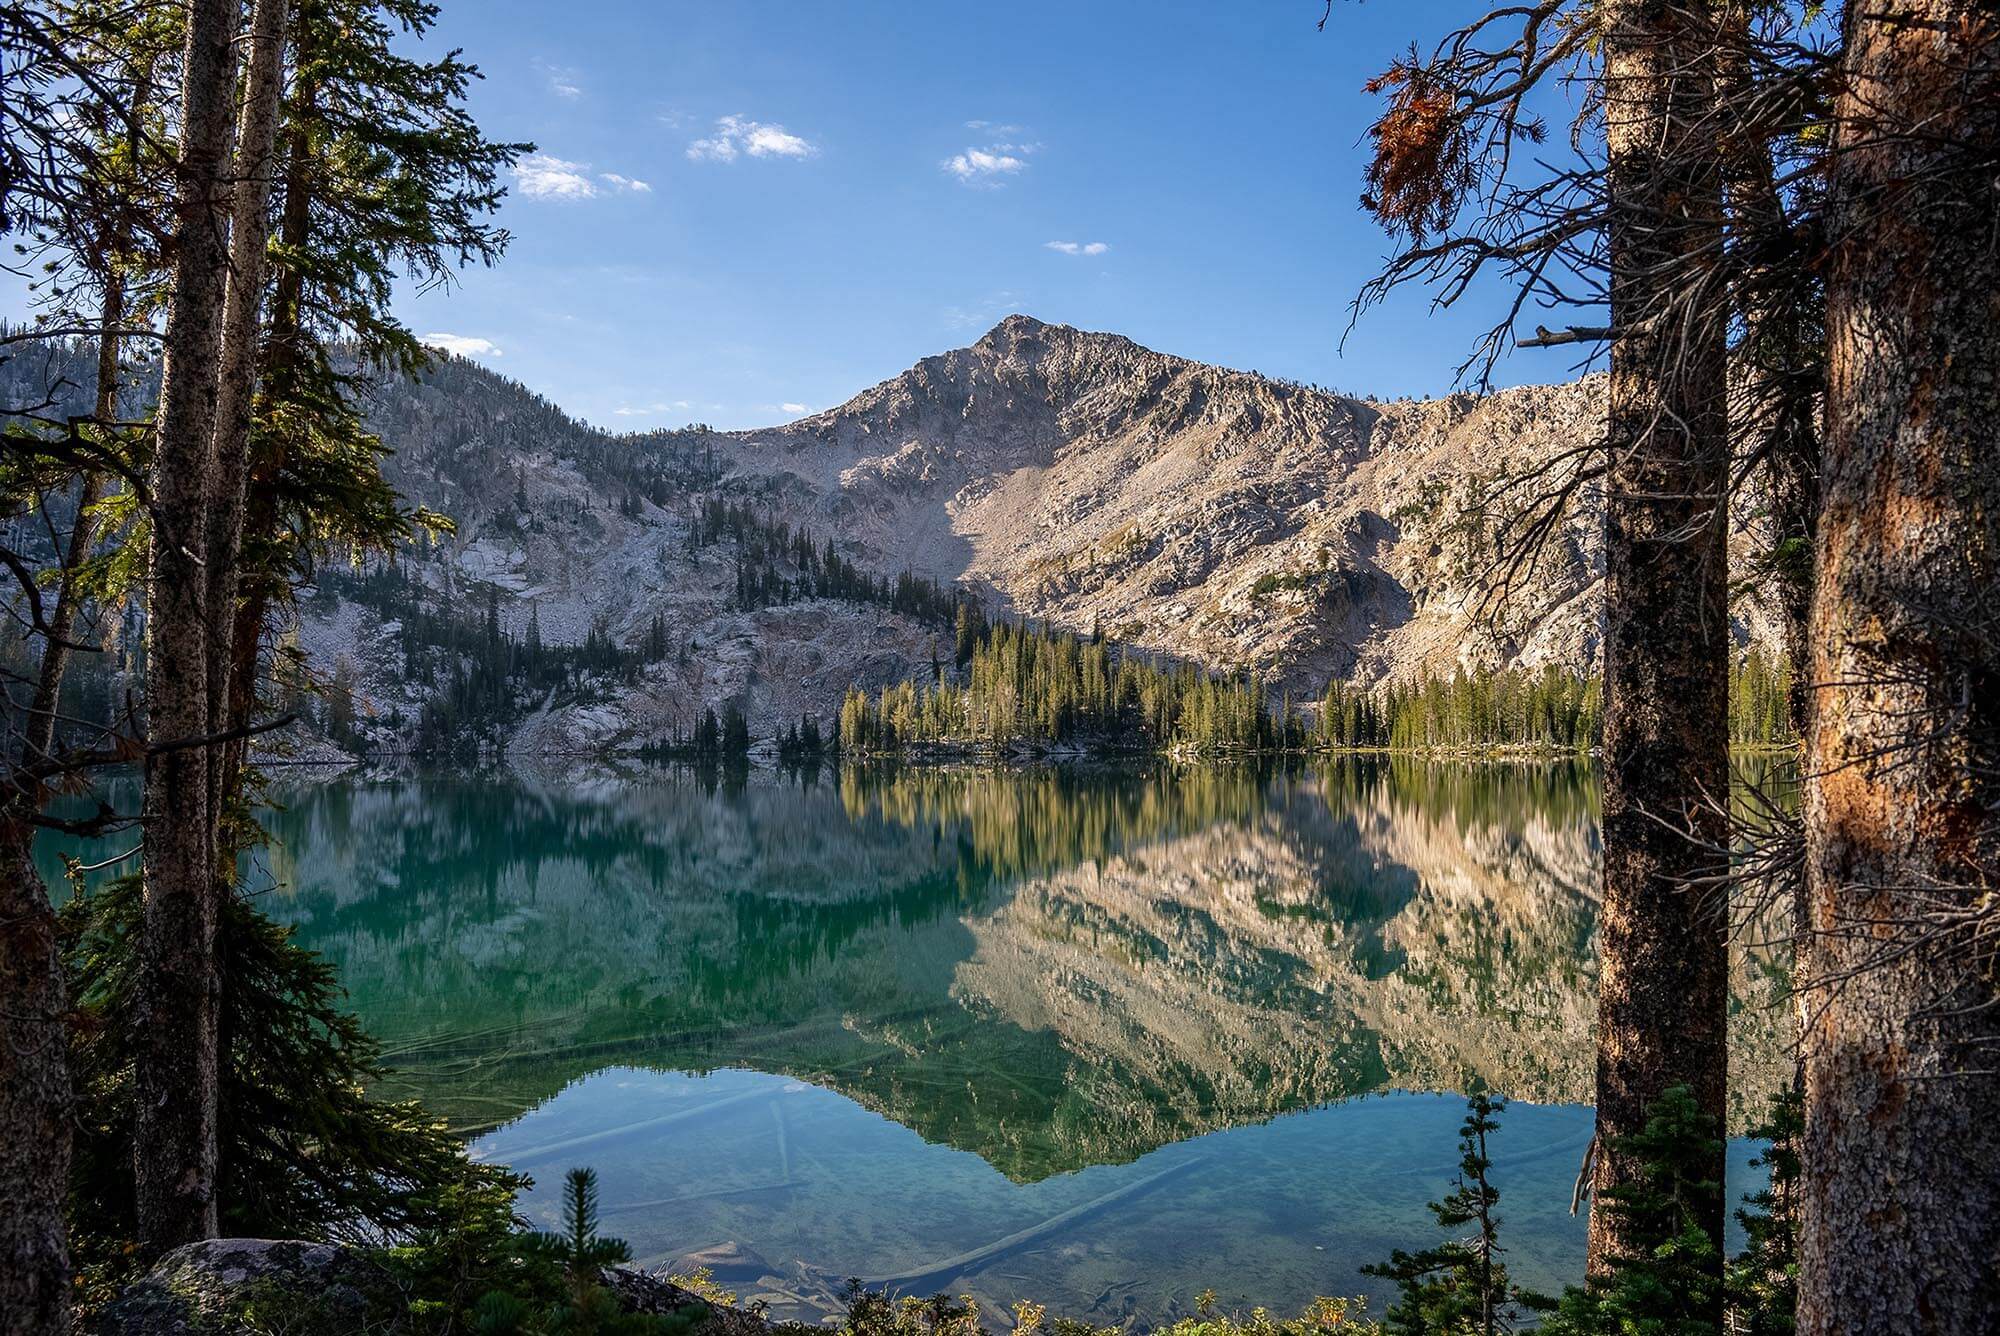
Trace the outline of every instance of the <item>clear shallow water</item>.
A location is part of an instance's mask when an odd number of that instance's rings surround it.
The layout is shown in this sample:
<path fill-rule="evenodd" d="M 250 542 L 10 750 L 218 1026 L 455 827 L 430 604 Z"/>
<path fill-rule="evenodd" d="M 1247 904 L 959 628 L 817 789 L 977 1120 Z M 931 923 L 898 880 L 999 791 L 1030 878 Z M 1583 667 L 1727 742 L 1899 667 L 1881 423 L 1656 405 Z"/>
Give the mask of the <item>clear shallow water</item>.
<path fill-rule="evenodd" d="M 1300 1305 L 1319 1293 L 1380 1293 L 1358 1267 L 1430 1237 L 1423 1208 L 1451 1174 L 1463 1104 L 1455 1097 L 1402 1093 L 1371 1096 L 1170 1144 L 1126 1165 L 1099 1165 L 1026 1184 L 1010 1181 L 975 1154 L 936 1144 L 834 1092 L 789 1078 L 733 1069 L 698 1077 L 619 1067 L 587 1078 L 544 1109 L 481 1141 L 481 1154 L 548 1175 L 573 1158 L 599 1167 L 607 1229 L 629 1239 L 642 1263 L 669 1262 L 700 1251 L 727 1285 L 756 1291 L 785 1313 L 811 1319 L 835 1304 L 845 1276 L 861 1276 L 914 1293 L 971 1291 L 990 1306 L 1029 1296 L 1100 1322 L 1150 1321 L 1193 1310 L 1196 1294 L 1213 1287 L 1224 1306 Z M 1553 1290 L 1570 1279 L 1584 1245 L 1584 1223 L 1566 1213 L 1573 1176 L 1591 1131 L 1586 1107 L 1513 1105 L 1495 1145 L 1511 1264 L 1523 1282 Z M 555 1193 L 536 1190 L 528 1210 L 549 1228 L 557 1225 Z M 1731 1170 L 1747 1181 L 1749 1150 L 1739 1145 Z"/>
<path fill-rule="evenodd" d="M 393 1093 L 419 1096 L 474 1139 L 475 1152 L 537 1176 L 524 1210 L 552 1224 L 563 1170 L 597 1167 L 608 1228 L 651 1264 L 701 1254 L 723 1283 L 787 1316 L 819 1317 L 852 1274 L 918 1291 L 970 1291 L 997 1311 L 1025 1296 L 1081 1318 L 1148 1324 L 1189 1310 L 1204 1287 L 1229 1304 L 1295 1308 L 1322 1294 L 1382 1294 L 1357 1268 L 1436 1237 L 1426 1210 L 1454 1169 L 1463 1091 L 1483 1083 L 1514 1100 L 1494 1149 L 1510 1260 L 1523 1282 L 1554 1289 L 1581 1270 L 1583 1227 L 1566 1209 L 1589 1126 L 1597 844 L 1592 776 L 1570 767 L 1471 767 L 1357 762 L 1291 776 L 1174 768 L 753 776 L 742 784 L 664 771 L 545 784 L 516 776 L 360 778 L 285 787 L 253 885 L 272 885 L 265 906 L 332 959 L 394 1067 Z M 1766 966 L 1739 961 L 1736 1081 L 1747 1108 L 1779 1077 L 1782 1018 Z M 1753 1185 L 1739 1144 L 1734 1185 Z"/>

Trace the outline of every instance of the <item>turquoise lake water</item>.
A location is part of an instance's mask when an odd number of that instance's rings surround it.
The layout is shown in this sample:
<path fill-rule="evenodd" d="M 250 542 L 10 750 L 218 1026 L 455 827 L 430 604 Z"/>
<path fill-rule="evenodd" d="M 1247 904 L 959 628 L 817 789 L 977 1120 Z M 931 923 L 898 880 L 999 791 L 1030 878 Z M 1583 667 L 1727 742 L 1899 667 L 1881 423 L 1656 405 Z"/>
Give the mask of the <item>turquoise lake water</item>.
<path fill-rule="evenodd" d="M 1510 1264 L 1522 1282 L 1552 1289 L 1580 1273 L 1585 1229 L 1567 1206 L 1590 1126 L 1597 838 L 1594 776 L 1582 767 L 1354 762 L 1288 774 L 1173 767 L 708 775 L 685 771 L 597 772 L 585 777 L 367 775 L 281 785 L 249 883 L 342 971 L 354 1007 L 386 1046 L 393 1094 L 419 1096 L 473 1140 L 474 1152 L 536 1176 L 524 1212 L 553 1224 L 562 1171 L 586 1163 L 600 1173 L 606 1226 L 648 1264 L 707 1261 L 723 1284 L 787 1317 L 822 1319 L 851 1275 L 918 1292 L 970 1292 L 998 1314 L 1022 1297 L 1083 1319 L 1148 1325 L 1190 1311 L 1205 1288 L 1227 1306 L 1296 1309 L 1318 1295 L 1384 1294 L 1359 1266 L 1437 1237 L 1424 1204 L 1447 1191 L 1465 1090 L 1484 1086 L 1511 1100 L 1493 1149 Z M 1774 964 L 1747 957 L 1737 963 L 1735 1082 L 1743 1118 L 1786 1071 Z M 1732 1189 L 1751 1189 L 1750 1146 L 1732 1143 Z"/>

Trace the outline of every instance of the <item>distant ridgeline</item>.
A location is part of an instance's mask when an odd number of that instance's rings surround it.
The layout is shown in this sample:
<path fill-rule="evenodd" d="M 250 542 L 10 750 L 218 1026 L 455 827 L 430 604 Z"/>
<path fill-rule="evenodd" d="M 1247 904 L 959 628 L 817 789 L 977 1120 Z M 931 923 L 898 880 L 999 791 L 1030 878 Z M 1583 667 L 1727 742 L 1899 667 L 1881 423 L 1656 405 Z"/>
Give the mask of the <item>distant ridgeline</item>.
<path fill-rule="evenodd" d="M 1585 752 L 1599 744 L 1602 725 L 1601 684 L 1557 667 L 1459 672 L 1364 688 L 1334 681 L 1314 708 L 1300 711 L 1289 697 L 1273 702 L 1259 677 L 1221 675 L 1123 650 L 1103 638 L 1008 623 L 989 624 L 977 605 L 961 604 L 956 618 L 956 677 L 936 668 L 929 683 L 902 682 L 874 696 L 851 689 L 840 708 L 838 745 L 867 755 L 932 750 L 1056 750 L 1248 754 L 1352 749 L 1423 750 L 1523 749 L 1550 752 Z M 1731 741 L 1744 746 L 1776 745 L 1788 739 L 1789 672 L 1754 649 L 1731 670 Z"/>

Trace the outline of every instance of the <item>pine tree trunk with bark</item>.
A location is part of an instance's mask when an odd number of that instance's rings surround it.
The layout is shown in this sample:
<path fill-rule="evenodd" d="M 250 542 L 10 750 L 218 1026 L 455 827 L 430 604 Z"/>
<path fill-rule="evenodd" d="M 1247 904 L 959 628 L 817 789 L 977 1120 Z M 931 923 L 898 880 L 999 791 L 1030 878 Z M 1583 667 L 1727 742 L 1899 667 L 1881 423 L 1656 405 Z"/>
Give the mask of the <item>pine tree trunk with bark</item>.
<path fill-rule="evenodd" d="M 209 735 L 207 523 L 223 320 L 228 271 L 229 176 L 234 112 L 234 47 L 240 7 L 228 0 L 189 0 L 183 69 L 182 128 L 176 184 L 175 263 L 150 483 L 152 535 L 147 632 L 147 729 L 152 743 Z M 213 823 L 208 748 L 195 746 L 150 756 L 145 777 L 144 919 L 136 1071 L 135 1177 L 140 1244 L 149 1255 L 215 1234 L 219 979 L 215 957 L 216 906 L 212 876 Z"/>
<path fill-rule="evenodd" d="M 1614 1143 L 1643 1129 L 1659 1094 L 1683 1084 L 1720 1125 L 1726 1106 L 1727 923 L 1724 907 L 1687 886 L 1712 860 L 1702 847 L 1724 837 L 1719 803 L 1728 782 L 1725 491 L 1727 475 L 1726 294 L 1720 293 L 1721 174 L 1713 111 L 1715 14 L 1706 0 L 1609 0 L 1604 9 L 1604 87 L 1610 199 L 1611 351 L 1605 526 L 1606 574 L 1603 883 L 1597 1085 L 1596 1197 L 1634 1180 L 1638 1167 Z M 1591 1270 L 1633 1252 L 1618 1214 L 1597 1206 L 1589 1221 Z M 1725 1207 L 1719 1190 L 1698 1212 L 1720 1245 Z"/>
<path fill-rule="evenodd" d="M 1850 6 L 1829 200 L 1829 382 L 1812 669 L 1815 696 L 1805 796 L 1810 924 L 1808 1012 L 1799 1331 L 1803 1333 L 2000 1333 L 2000 1006 L 1995 989 L 1996 879 L 2000 879 L 2000 185 L 2000 14 L 1973 0 L 1871 0 Z"/>
<path fill-rule="evenodd" d="M 215 431 L 215 458 L 208 504 L 208 604 L 212 618 L 208 689 L 209 718 L 217 732 L 239 726 L 231 716 L 232 681 L 237 669 L 237 609 L 249 463 L 249 437 L 261 356 L 260 323 L 266 281 L 274 155 L 281 117 L 289 0 L 257 0 L 252 16 L 244 104 L 238 132 L 235 196 L 231 229 L 231 272 L 227 296 Z M 215 747 L 209 762 L 217 835 L 214 870 L 220 895 L 233 883 L 238 840 L 235 806 L 245 742 Z M 252 644 L 247 671 L 254 676 L 256 646 Z"/>
<path fill-rule="evenodd" d="M 66 1212 L 72 1143 L 67 994 L 53 905 L 32 857 L 34 829 L 27 818 L 43 797 L 40 784 L 28 780 L 0 814 L 0 1126 L 12 1130 L 0 1143 L 0 1224 L 0 1335 L 67 1333 L 72 1322 Z M 60 698 L 81 599 L 76 574 L 96 543 L 95 507 L 104 495 L 107 474 L 95 469 L 85 474 L 79 489 L 77 513 L 64 555 L 33 697 L 25 723 L 21 765 L 46 764 L 54 748 Z M 115 266 L 108 263 L 99 341 L 95 414 L 100 423 L 115 419 L 119 387 L 118 335 L 111 333 L 123 320 L 123 286 Z"/>
<path fill-rule="evenodd" d="M 256 675 L 265 626 L 282 573 L 267 569 L 247 573 L 239 569 L 225 724 L 228 729 L 247 728 L 256 709 Z M 264 392 L 278 398 L 294 392 L 304 356 L 305 278 L 298 262 L 282 267 L 275 283 L 260 370 Z M 295 123 L 283 129 L 284 189 L 276 237 L 284 250 L 294 256 L 303 255 L 310 240 L 312 148 L 304 128 L 318 94 L 312 83 L 302 80 L 293 97 Z M 247 458 L 245 507 L 240 528 L 241 551 L 274 543 L 281 522 L 275 492 L 285 464 L 283 435 L 272 434 Z M 315 59 L 311 15 L 302 12 L 293 24 L 295 63 L 303 70 Z M 245 761 L 245 743 L 230 743 L 224 761 L 224 791 L 232 791 Z"/>
<path fill-rule="evenodd" d="M 71 1299 L 66 1210 L 72 1139 L 66 987 L 60 959 L 53 906 L 32 858 L 33 829 L 17 811 L 0 812 L 0 1130 L 0 1281 L 0 1336 L 48 1336 L 69 1331 Z"/>

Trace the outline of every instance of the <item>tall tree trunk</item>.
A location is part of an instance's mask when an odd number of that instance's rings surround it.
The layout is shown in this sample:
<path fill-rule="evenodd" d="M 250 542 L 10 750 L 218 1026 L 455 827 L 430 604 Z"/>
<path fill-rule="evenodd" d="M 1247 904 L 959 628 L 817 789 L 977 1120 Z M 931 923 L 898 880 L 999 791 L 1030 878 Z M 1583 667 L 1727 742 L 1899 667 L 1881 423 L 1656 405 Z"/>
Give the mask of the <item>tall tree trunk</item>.
<path fill-rule="evenodd" d="M 1719 103 L 1728 119 L 1726 196 L 1735 256 L 1736 314 L 1743 327 L 1731 370 L 1731 430 L 1737 459 L 1756 461 L 1754 477 L 1769 542 L 1761 575 L 1777 611 L 1789 674 L 1787 713 L 1798 755 L 1802 756 L 1810 726 L 1812 557 L 1819 513 L 1820 428 L 1826 373 L 1823 294 L 1809 250 L 1778 186 L 1768 125 L 1762 123 L 1750 58 L 1753 34 L 1746 0 L 1733 0 L 1724 18 Z M 1794 947 L 1792 996 L 1797 1035 L 1806 1026 L 1805 953 L 1796 947 L 1808 934 L 1807 900 L 1802 878 L 1786 904 L 1769 907 L 1783 915 Z M 1796 1065 L 1793 1087 L 1803 1089 L 1803 1066 Z"/>
<path fill-rule="evenodd" d="M 61 566 L 55 603 L 48 616 L 48 631 L 25 733 L 22 760 L 31 764 L 47 759 L 54 742 L 61 689 L 73 651 L 69 647 L 76 623 L 79 603 L 78 572 L 95 546 L 98 522 L 94 507 L 103 499 L 109 474 L 95 468 L 84 474 L 79 487 L 77 510 Z M 104 260 L 105 291 L 102 305 L 94 412 L 100 425 L 115 421 L 120 387 L 119 336 L 113 332 L 124 320 L 124 280 L 116 258 Z"/>
<path fill-rule="evenodd" d="M 1731 426 L 1738 457 L 1756 462 L 1755 480 L 1769 538 L 1765 582 L 1775 604 L 1791 678 L 1787 704 L 1789 721 L 1801 747 L 1808 729 L 1810 702 L 1808 637 L 1812 588 L 1811 558 L 1818 514 L 1819 426 L 1826 378 L 1823 300 L 1806 241 L 1780 190 L 1771 147 L 1771 118 L 1796 111 L 1772 109 L 1768 93 L 1761 98 L 1751 66 L 1752 27 L 1747 0 L 1730 0 L 1722 21 L 1718 99 L 1725 125 L 1726 201 L 1734 253 L 1735 313 L 1743 328 L 1731 368 Z"/>
<path fill-rule="evenodd" d="M 227 728 L 247 727 L 256 707 L 256 673 L 265 625 L 281 572 L 258 568 L 245 583 L 240 570 L 225 721 Z M 294 392 L 303 357 L 305 280 L 295 261 L 281 268 L 276 282 L 261 369 L 265 392 L 281 399 Z M 304 128 L 318 92 L 309 82 L 295 91 L 294 123 L 283 132 L 285 175 L 278 239 L 287 255 L 302 255 L 310 238 L 312 148 Z M 276 539 L 280 520 L 275 493 L 283 462 L 283 438 L 275 438 L 249 458 L 241 535 L 242 551 L 249 552 L 253 544 L 265 552 Z M 292 25 L 297 64 L 304 69 L 312 55 L 313 15 L 302 8 Z M 242 740 L 228 745 L 223 772 L 224 792 L 233 792 L 245 760 L 246 744 Z"/>
<path fill-rule="evenodd" d="M 257 0 L 250 26 L 252 42 L 245 84 L 245 99 L 238 133 L 235 195 L 231 231 L 231 274 L 227 296 L 215 431 L 215 462 L 208 504 L 208 607 L 212 619 L 208 677 L 208 715 L 218 731 L 230 727 L 231 679 L 239 659 L 235 645 L 252 411 L 260 359 L 259 324 L 265 285 L 273 159 L 280 120 L 289 0 Z M 216 747 L 210 759 L 210 782 L 217 834 L 214 872 L 221 895 L 233 881 L 237 839 L 233 826 L 240 769 L 233 759 L 242 753 L 239 745 Z"/>
<path fill-rule="evenodd" d="M 1706 0 L 1610 0 L 1605 7 L 1605 102 L 1609 157 L 1612 344 L 1605 524 L 1606 584 L 1602 954 L 1598 1037 L 1596 1206 L 1589 1222 L 1592 1271 L 1632 1251 L 1619 1216 L 1601 1205 L 1606 1190 L 1634 1181 L 1638 1167 L 1614 1143 L 1643 1129 L 1658 1095 L 1677 1084 L 1689 1086 L 1702 1109 L 1720 1120 L 1725 1112 L 1727 939 L 1724 909 L 1688 887 L 1710 860 L 1700 845 L 1723 837 L 1719 803 L 1727 791 L 1726 709 L 1728 636 L 1724 496 L 1727 470 L 1726 295 L 1712 290 L 1719 279 L 1721 177 L 1712 110 L 1714 14 Z M 1719 1189 L 1697 1212 L 1720 1245 L 1725 1210 Z"/>
<path fill-rule="evenodd" d="M 232 0 L 190 0 L 183 63 L 182 134 L 177 165 L 175 263 L 151 476 L 153 535 L 148 599 L 147 724 L 151 741 L 204 737 L 209 731 L 206 503 L 212 466 L 218 367 L 228 266 L 228 174 L 234 110 L 234 46 L 239 8 Z M 139 1034 L 135 1060 L 138 1103 L 134 1152 L 140 1243 L 149 1254 L 214 1234 L 219 981 L 213 952 L 217 912 L 211 877 L 213 835 L 207 748 L 193 747 L 150 756 L 145 775 L 145 906 Z"/>
<path fill-rule="evenodd" d="M 32 830 L 17 809 L 0 812 L 0 1129 L 0 1260 L 0 1336 L 47 1336 L 68 1331 L 71 1300 L 66 1215 L 71 1139 L 66 988 L 58 948 L 54 911 L 31 855 Z"/>
<path fill-rule="evenodd" d="M 1800 1332 L 1973 1333 L 2000 1332 L 2000 1004 L 1995 1002 L 1995 881 L 2000 862 L 2000 266 L 1994 179 L 2000 171 L 2000 17 L 1975 0 L 1874 0 L 1850 5 L 1830 189 L 1829 386 L 1813 642 L 1815 699 L 1805 799 L 1814 1005 L 1807 1037 Z"/>
<path fill-rule="evenodd" d="M 11 1130 L 0 1142 L 0 1182 L 10 1186 L 0 1197 L 0 1336 L 67 1332 L 70 1325 L 70 1270 L 65 1209 L 72 1144 L 66 989 L 53 908 L 32 856 L 33 828 L 24 818 L 42 796 L 38 788 L 14 795 L 0 818 L 0 1126 Z M 21 762 L 41 764 L 53 750 L 60 696 L 78 611 L 77 571 L 95 546 L 95 506 L 104 494 L 106 474 L 96 469 L 84 474 L 26 727 Z M 107 263 L 94 414 L 101 423 L 115 419 L 119 385 L 118 336 L 111 332 L 123 321 L 123 286 L 115 263 Z"/>

